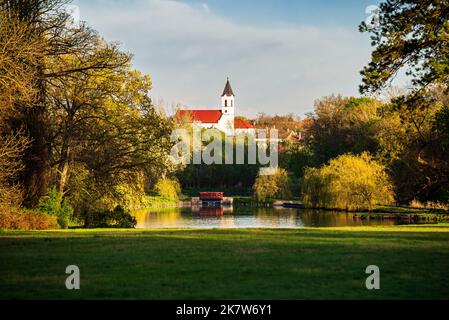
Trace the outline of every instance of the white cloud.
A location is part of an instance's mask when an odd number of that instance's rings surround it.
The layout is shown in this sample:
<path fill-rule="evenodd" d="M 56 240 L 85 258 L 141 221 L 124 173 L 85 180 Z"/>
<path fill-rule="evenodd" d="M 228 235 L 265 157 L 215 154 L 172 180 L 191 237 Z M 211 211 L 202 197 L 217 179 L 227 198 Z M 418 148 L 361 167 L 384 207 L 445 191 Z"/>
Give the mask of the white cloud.
<path fill-rule="evenodd" d="M 204 10 L 208 12 L 209 10 L 208 4 L 206 3 L 202 3 L 201 5 Z"/>
<path fill-rule="evenodd" d="M 167 103 L 178 102 L 197 107 L 217 107 L 226 77 L 230 77 L 236 96 L 237 112 L 251 115 L 257 112 L 276 113 L 294 112 L 299 115 L 312 110 L 314 100 L 330 93 L 357 94 L 357 87 L 360 81 L 359 71 L 369 58 L 370 50 L 368 39 L 355 30 L 339 29 L 329 29 L 306 26 L 269 27 L 246 25 L 244 21 L 237 24 L 226 18 L 227 12 L 213 12 L 206 6 L 196 6 L 174 1 L 149 0 L 138 3 L 113 3 L 103 0 L 92 3 L 80 4 L 84 19 L 108 39 L 121 41 L 125 49 L 135 54 L 135 66 L 152 75 L 154 86 L 153 94 L 156 99 L 163 98 Z"/>

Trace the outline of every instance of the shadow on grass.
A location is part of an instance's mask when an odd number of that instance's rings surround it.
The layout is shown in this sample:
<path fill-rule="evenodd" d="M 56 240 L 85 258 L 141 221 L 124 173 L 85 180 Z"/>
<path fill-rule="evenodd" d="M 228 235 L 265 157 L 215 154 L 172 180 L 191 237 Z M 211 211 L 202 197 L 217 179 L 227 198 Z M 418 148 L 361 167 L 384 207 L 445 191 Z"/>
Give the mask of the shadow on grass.
<path fill-rule="evenodd" d="M 298 299 L 317 298 L 321 299 L 434 298 L 445 298 L 449 296 L 447 269 L 449 265 L 449 233 L 445 232 L 340 231 L 336 230 L 290 230 L 174 230 L 87 232 L 49 232 L 29 233 L 9 233 L 12 237 L 0 237 L 0 271 L 0 298 L 49 299 L 94 299 L 99 298 L 118 299 L 122 298 L 145 299 Z M 381 268 L 381 291 L 367 291 L 364 285 L 366 267 L 373 263 Z M 65 267 L 71 264 L 79 265 L 81 272 L 81 291 L 69 291 L 65 289 Z"/>

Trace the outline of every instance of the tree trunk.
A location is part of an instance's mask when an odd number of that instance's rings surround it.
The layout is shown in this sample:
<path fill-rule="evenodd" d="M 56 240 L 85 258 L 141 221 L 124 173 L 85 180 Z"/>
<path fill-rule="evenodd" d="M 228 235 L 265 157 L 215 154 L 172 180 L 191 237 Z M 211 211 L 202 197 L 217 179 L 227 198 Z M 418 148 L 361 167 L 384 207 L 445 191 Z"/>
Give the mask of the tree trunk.
<path fill-rule="evenodd" d="M 65 188 L 66 183 L 68 178 L 69 164 L 69 148 L 67 144 L 64 144 L 62 148 L 61 157 L 61 161 L 58 167 L 58 187 L 57 191 L 60 193 L 64 194 Z"/>
<path fill-rule="evenodd" d="M 24 159 L 25 169 L 22 176 L 24 191 L 24 205 L 29 208 L 37 207 L 40 198 L 46 194 L 50 177 L 50 155 L 48 146 L 46 140 L 46 129 L 44 121 L 45 109 L 42 105 L 37 107 L 25 107 L 24 116 L 24 122 L 28 131 L 31 142 L 31 147 L 25 152 Z"/>

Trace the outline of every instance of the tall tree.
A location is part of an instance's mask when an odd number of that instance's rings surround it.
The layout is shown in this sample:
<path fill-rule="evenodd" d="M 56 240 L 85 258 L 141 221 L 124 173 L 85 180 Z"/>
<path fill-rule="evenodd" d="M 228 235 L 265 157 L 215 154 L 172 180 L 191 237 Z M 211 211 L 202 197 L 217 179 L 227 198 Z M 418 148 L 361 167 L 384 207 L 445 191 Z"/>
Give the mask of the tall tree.
<path fill-rule="evenodd" d="M 37 205 L 40 198 L 46 193 L 51 174 L 51 139 L 49 135 L 47 114 L 48 93 L 52 86 L 59 86 L 62 78 L 82 74 L 90 70 L 97 70 L 115 68 L 117 60 L 111 61 L 109 55 L 105 55 L 93 61 L 86 61 L 81 53 L 94 50 L 98 37 L 96 33 L 83 24 L 76 28 L 72 26 L 70 17 L 63 8 L 67 1 L 59 0 L 0 0 L 0 9 L 9 20 L 17 19 L 19 23 L 27 26 L 27 38 L 22 40 L 28 42 L 39 43 L 39 51 L 38 59 L 23 59 L 19 64 L 25 68 L 31 70 L 32 80 L 32 86 L 36 92 L 33 101 L 28 103 L 16 102 L 16 112 L 13 123 L 15 128 L 24 128 L 30 139 L 31 145 L 26 151 L 24 159 L 25 169 L 21 177 L 25 190 L 25 199 L 24 204 L 30 207 Z M 63 59 L 67 55 L 71 55 L 76 59 L 76 63 L 66 65 L 54 62 Z M 110 50 L 115 50 L 113 45 Z M 121 60 L 118 64 L 124 64 Z"/>
<path fill-rule="evenodd" d="M 28 26 L 18 20 L 7 16 L 3 10 L 0 10 L 0 62 L 0 206 L 4 206 L 0 210 L 3 211 L 12 206 L 20 205 L 22 198 L 22 190 L 21 185 L 17 182 L 17 178 L 23 168 L 22 158 L 24 153 L 29 145 L 29 141 L 24 134 L 22 128 L 16 128 L 15 133 L 11 126 L 10 119 L 15 116 L 17 103 L 28 103 L 32 101 L 36 90 L 32 87 L 33 73 L 33 69 L 21 62 L 26 61 L 37 61 L 39 56 L 40 48 L 39 43 L 28 37 L 30 31 Z"/>
<path fill-rule="evenodd" d="M 447 96 L 449 92 L 449 0 L 387 0 L 380 5 L 379 26 L 369 26 L 364 23 L 360 25 L 361 32 L 370 32 L 374 48 L 371 61 L 362 72 L 363 82 L 359 89 L 363 93 L 376 93 L 387 87 L 400 71 L 405 70 L 412 82 L 411 90 L 404 95 L 394 98 L 387 108 L 383 123 L 384 127 L 378 134 L 381 153 L 390 165 L 390 169 L 394 175 L 399 199 L 405 201 L 415 197 L 422 200 L 437 199 L 449 200 L 448 180 L 449 156 L 445 149 L 444 136 L 441 131 L 444 126 L 444 112 L 448 107 Z"/>
<path fill-rule="evenodd" d="M 401 70 L 405 69 L 417 91 L 431 84 L 440 83 L 449 84 L 449 0 L 389 0 L 380 4 L 379 26 L 371 26 L 363 22 L 359 27 L 361 32 L 370 32 L 374 48 L 371 61 L 362 72 L 363 82 L 360 87 L 361 93 L 372 93 L 386 87 Z"/>
<path fill-rule="evenodd" d="M 377 145 L 374 139 L 374 133 L 380 119 L 379 112 L 381 105 L 379 101 L 369 98 L 349 98 L 338 96 L 329 96 L 321 99 L 315 102 L 315 111 L 313 115 L 313 121 L 305 133 L 306 139 L 321 163 L 325 163 L 331 159 L 340 155 L 350 152 L 354 154 L 359 154 L 365 151 L 369 151 L 373 154 L 377 149 Z"/>
<path fill-rule="evenodd" d="M 125 183 L 133 184 L 140 173 L 147 177 L 160 176 L 169 171 L 168 155 L 172 145 L 170 141 L 171 124 L 165 116 L 157 112 L 151 102 L 148 93 L 151 88 L 151 79 L 126 65 L 113 69 L 91 70 L 75 78 L 64 79 L 60 87 L 53 87 L 50 92 L 51 100 L 49 112 L 53 140 L 52 157 L 56 172 L 56 184 L 60 192 L 65 192 L 69 174 L 70 167 L 85 167 L 93 179 L 99 197 L 110 192 L 115 186 Z M 92 60 L 106 48 L 99 45 L 96 51 L 92 53 Z M 121 59 L 121 53 L 110 53 L 110 59 Z"/>

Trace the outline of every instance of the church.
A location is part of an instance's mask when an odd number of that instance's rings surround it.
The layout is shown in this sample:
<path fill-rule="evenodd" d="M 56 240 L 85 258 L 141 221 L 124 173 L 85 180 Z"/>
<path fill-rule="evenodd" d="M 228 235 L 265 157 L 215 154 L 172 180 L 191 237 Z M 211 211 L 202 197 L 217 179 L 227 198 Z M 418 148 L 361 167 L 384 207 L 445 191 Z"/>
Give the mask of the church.
<path fill-rule="evenodd" d="M 223 132 L 228 136 L 236 136 L 240 134 L 248 134 L 255 135 L 255 127 L 248 121 L 235 117 L 235 96 L 228 78 L 223 92 L 221 96 L 221 109 L 211 110 L 178 110 L 175 117 L 178 119 L 186 119 L 193 124 L 206 129 L 214 128 Z"/>

